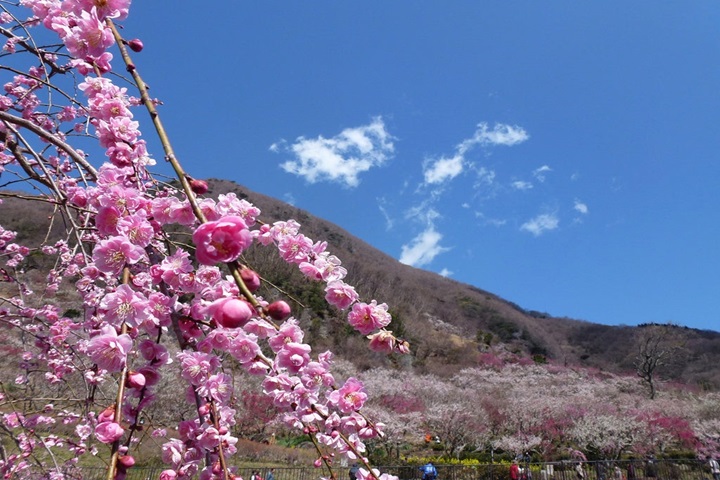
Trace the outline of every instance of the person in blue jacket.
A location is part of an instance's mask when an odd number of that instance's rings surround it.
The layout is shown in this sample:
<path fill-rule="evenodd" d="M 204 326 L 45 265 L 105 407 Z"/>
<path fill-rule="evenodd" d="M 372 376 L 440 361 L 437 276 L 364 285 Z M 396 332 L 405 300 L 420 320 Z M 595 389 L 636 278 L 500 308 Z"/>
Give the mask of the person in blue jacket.
<path fill-rule="evenodd" d="M 435 467 L 431 461 L 419 468 L 422 472 L 422 480 L 436 480 L 438 473 Z"/>

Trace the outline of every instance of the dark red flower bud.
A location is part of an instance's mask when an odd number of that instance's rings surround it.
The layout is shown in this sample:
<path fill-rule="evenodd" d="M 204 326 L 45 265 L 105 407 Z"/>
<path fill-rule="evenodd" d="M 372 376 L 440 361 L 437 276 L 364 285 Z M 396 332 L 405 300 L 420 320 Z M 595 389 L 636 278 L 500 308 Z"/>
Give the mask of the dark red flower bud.
<path fill-rule="evenodd" d="M 278 300 L 268 305 L 267 310 L 268 315 L 275 320 L 279 321 L 283 320 L 289 316 L 291 312 L 291 308 L 286 302 L 282 300 Z"/>
<path fill-rule="evenodd" d="M 207 182 L 203 180 L 193 179 L 189 181 L 189 183 L 192 191 L 196 194 L 201 195 L 207 193 L 209 187 Z"/>
<path fill-rule="evenodd" d="M 144 46 L 142 41 L 141 40 L 136 38 L 128 41 L 127 44 L 130 49 L 135 52 L 139 52 L 143 50 Z"/>

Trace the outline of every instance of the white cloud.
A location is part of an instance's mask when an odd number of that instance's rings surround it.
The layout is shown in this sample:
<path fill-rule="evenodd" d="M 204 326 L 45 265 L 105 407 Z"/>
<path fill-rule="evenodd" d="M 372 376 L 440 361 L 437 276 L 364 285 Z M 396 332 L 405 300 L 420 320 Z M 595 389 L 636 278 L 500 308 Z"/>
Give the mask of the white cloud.
<path fill-rule="evenodd" d="M 529 182 L 525 181 L 516 181 L 511 184 L 513 188 L 517 189 L 518 190 L 528 190 L 533 188 L 533 184 Z"/>
<path fill-rule="evenodd" d="M 374 167 L 381 166 L 394 152 L 393 138 L 387 131 L 381 117 L 375 117 L 369 125 L 346 129 L 332 138 L 319 137 L 313 138 L 298 137 L 295 143 L 287 147 L 284 142 L 275 143 L 268 148 L 274 152 L 286 151 L 292 154 L 294 158 L 281 164 L 281 168 L 288 172 L 302 177 L 312 183 L 324 180 L 343 184 L 352 188 L 359 184 L 359 175 Z"/>
<path fill-rule="evenodd" d="M 448 277 L 455 273 L 446 268 L 443 268 L 438 274 L 444 277 Z"/>
<path fill-rule="evenodd" d="M 548 172 L 552 171 L 552 170 L 548 165 L 544 165 L 540 167 L 533 171 L 533 175 L 538 181 L 543 182 L 544 182 L 546 178 L 545 174 Z"/>
<path fill-rule="evenodd" d="M 457 154 L 451 158 L 442 158 L 436 161 L 424 171 L 425 183 L 430 184 L 437 184 L 453 178 L 462 173 L 464 166 L 464 156 Z"/>
<path fill-rule="evenodd" d="M 434 229 L 434 225 L 428 225 L 426 229 L 417 236 L 408 244 L 401 246 L 401 255 L 399 261 L 404 264 L 416 267 L 420 267 L 428 264 L 432 262 L 436 256 L 449 250 L 449 248 L 440 246 L 442 235 Z"/>
<path fill-rule="evenodd" d="M 462 173 L 467 165 L 466 154 L 476 146 L 495 146 L 499 145 L 512 146 L 525 141 L 530 137 L 522 127 L 496 123 L 491 130 L 486 123 L 477 124 L 477 129 L 471 138 L 465 139 L 455 147 L 455 153 L 450 157 L 443 157 L 439 159 L 426 161 L 424 167 L 425 184 L 438 184 L 454 178 Z"/>
<path fill-rule="evenodd" d="M 521 225 L 520 229 L 530 232 L 535 236 L 539 236 L 545 232 L 556 229 L 559 225 L 559 220 L 556 214 L 541 214 Z"/>
<path fill-rule="evenodd" d="M 474 136 L 469 142 L 485 145 L 499 145 L 512 146 L 523 142 L 529 139 L 529 135 L 522 127 L 496 123 L 492 130 L 489 130 L 487 124 L 483 122 L 479 124 Z"/>
<path fill-rule="evenodd" d="M 576 199 L 574 205 L 574 209 L 580 213 L 584 215 L 589 213 L 589 210 L 587 205 L 583 203 Z"/>

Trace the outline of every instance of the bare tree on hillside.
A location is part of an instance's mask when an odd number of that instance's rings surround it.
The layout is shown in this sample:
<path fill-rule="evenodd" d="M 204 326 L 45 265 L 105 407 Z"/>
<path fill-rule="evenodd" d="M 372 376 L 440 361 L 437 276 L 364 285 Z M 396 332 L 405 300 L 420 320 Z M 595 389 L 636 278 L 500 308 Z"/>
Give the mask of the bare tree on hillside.
<path fill-rule="evenodd" d="M 635 365 L 637 374 L 648 388 L 650 399 L 655 399 L 657 391 L 658 370 L 671 363 L 682 346 L 679 337 L 673 333 L 675 326 L 671 324 L 661 325 L 655 324 L 637 327 L 641 329 L 637 345 L 638 351 L 636 356 Z"/>

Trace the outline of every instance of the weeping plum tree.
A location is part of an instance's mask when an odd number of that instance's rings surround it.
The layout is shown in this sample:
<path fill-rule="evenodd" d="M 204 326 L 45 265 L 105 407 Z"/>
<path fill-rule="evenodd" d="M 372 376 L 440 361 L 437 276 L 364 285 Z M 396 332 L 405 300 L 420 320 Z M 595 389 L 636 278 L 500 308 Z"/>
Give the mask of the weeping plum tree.
<path fill-rule="evenodd" d="M 368 393 L 355 377 L 336 385 L 330 352 L 314 354 L 288 304 L 281 299 L 270 303 L 257 294 L 262 281 L 243 255 L 251 249 L 272 249 L 278 257 L 323 286 L 327 303 L 347 312 L 348 324 L 369 339 L 369 348 L 390 354 L 408 352 L 409 345 L 386 329 L 391 320 L 386 304 L 362 299 L 344 279 L 347 272 L 325 243 L 307 238 L 293 219 L 266 219 L 254 205 L 231 194 L 206 199 L 207 185 L 184 170 L 162 123 L 157 101 L 150 97 L 141 76 L 142 60 L 130 58 L 143 50 L 142 40 L 122 38 L 117 25 L 128 20 L 130 0 L 22 0 L 0 3 L 0 31 L 6 39 L 0 67 L 5 84 L 0 100 L 0 170 L 2 177 L 0 200 L 44 201 L 50 208 L 52 223 L 62 231 L 59 239 L 48 235 L 40 245 L 19 243 L 16 231 L 0 227 L 0 323 L 6 363 L 1 366 L 0 403 L 2 434 L 10 446 L 0 459 L 0 471 L 5 478 L 76 478 L 73 469 L 89 454 L 105 459 L 108 479 L 124 478 L 133 466 L 140 436 L 148 432 L 162 444 L 163 479 L 236 479 L 230 459 L 236 452 L 234 397 L 245 390 L 234 385 L 229 362 L 260 378 L 261 389 L 286 425 L 308 435 L 318 452 L 315 464 L 333 478 L 336 454 L 362 464 L 359 479 L 388 477 L 369 467 L 364 442 L 382 434 L 382 425 L 366 417 L 362 410 Z M 164 151 L 149 152 L 140 126 L 132 112 L 146 108 Z M 166 183 L 152 171 L 158 154 L 172 166 L 177 182 Z M 159 398 L 168 398 L 169 387 L 174 401 L 184 404 L 171 424 L 174 409 L 150 415 Z M 29 259 L 41 256 L 50 267 L 39 280 L 27 267 Z M 130 77 L 127 81 L 113 72 L 119 63 Z M 76 292 L 71 307 L 66 290 Z"/>

